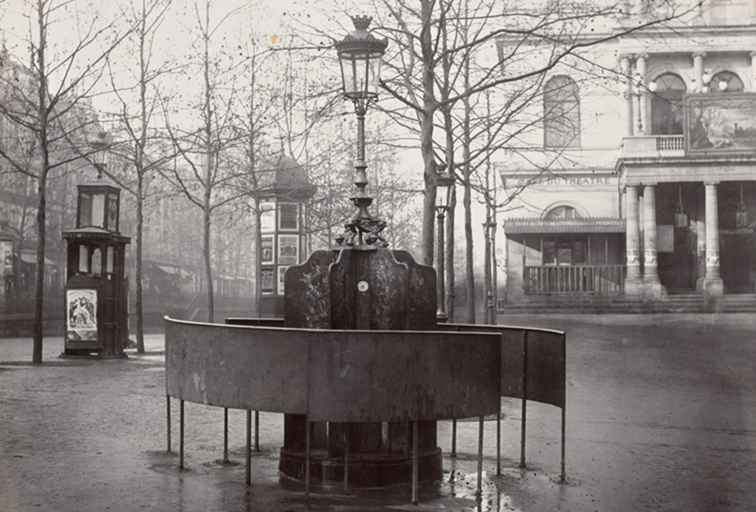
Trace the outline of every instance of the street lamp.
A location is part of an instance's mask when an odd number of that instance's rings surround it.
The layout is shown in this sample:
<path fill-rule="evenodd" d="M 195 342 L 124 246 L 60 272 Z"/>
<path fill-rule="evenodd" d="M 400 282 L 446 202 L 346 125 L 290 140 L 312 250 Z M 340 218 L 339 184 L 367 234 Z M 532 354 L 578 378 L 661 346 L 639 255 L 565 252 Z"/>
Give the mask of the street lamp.
<path fill-rule="evenodd" d="M 380 245 L 384 247 L 388 245 L 381 235 L 381 231 L 385 228 L 385 222 L 371 216 L 368 209 L 374 199 L 366 194 L 365 189 L 368 183 L 366 172 L 367 165 L 365 159 L 365 117 L 369 104 L 377 100 L 381 62 L 388 43 L 385 39 L 377 39 L 367 31 L 372 18 L 368 16 L 354 16 L 352 19 L 355 29 L 342 40 L 335 43 L 340 63 L 343 96 L 353 102 L 357 119 L 357 146 L 354 183 L 357 188 L 357 196 L 350 198 L 359 211 L 347 225 L 345 235 L 337 238 L 337 243 L 351 246 L 368 247 Z"/>
<path fill-rule="evenodd" d="M 92 148 L 94 151 L 92 160 L 97 172 L 97 178 L 101 179 L 104 171 L 107 167 L 107 162 L 108 154 L 107 150 L 108 140 L 108 136 L 106 132 L 103 131 L 98 134 L 98 139 L 92 142 Z"/>
<path fill-rule="evenodd" d="M 633 84 L 633 92 L 636 98 L 638 106 L 638 133 L 643 135 L 643 124 L 642 119 L 643 115 L 642 90 L 644 86 L 644 80 L 640 73 L 636 73 L 634 77 Z"/>
<path fill-rule="evenodd" d="M 436 201 L 437 223 L 437 252 L 438 284 L 437 289 L 438 299 L 438 309 L 437 316 L 440 321 L 444 322 L 448 319 L 448 315 L 446 311 L 445 284 L 445 228 L 444 226 L 445 214 L 449 207 L 449 198 L 451 189 L 454 185 L 454 178 L 450 173 L 446 171 L 444 164 L 439 164 L 436 179 Z"/>

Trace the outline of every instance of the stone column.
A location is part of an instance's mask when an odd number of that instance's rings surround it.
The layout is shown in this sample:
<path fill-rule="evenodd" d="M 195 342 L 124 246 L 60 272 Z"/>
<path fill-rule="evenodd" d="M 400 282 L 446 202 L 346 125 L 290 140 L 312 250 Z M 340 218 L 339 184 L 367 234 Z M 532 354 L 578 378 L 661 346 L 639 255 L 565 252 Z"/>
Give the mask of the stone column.
<path fill-rule="evenodd" d="M 625 290 L 625 295 L 636 296 L 642 294 L 642 285 L 640 267 L 639 234 L 638 188 L 638 186 L 632 185 L 628 185 L 625 192 L 626 200 L 626 267 Z"/>
<path fill-rule="evenodd" d="M 639 92 L 640 93 L 639 102 L 639 114 L 638 123 L 639 131 L 638 135 L 644 135 L 649 133 L 650 131 L 648 123 L 648 101 L 647 78 L 647 68 L 646 64 L 647 56 L 646 54 L 641 54 L 636 57 L 636 72 L 640 75 L 642 82 Z"/>
<path fill-rule="evenodd" d="M 634 135 L 633 115 L 633 97 L 632 74 L 630 59 L 628 55 L 623 55 L 620 61 L 622 74 L 625 78 L 625 91 L 623 94 L 625 101 L 625 119 L 626 123 L 625 130 L 625 136 L 629 137 Z"/>
<path fill-rule="evenodd" d="M 752 51 L 750 54 L 751 60 L 752 86 L 752 91 L 756 91 L 756 51 Z"/>
<path fill-rule="evenodd" d="M 656 184 L 650 184 L 644 186 L 643 197 L 643 204 L 644 210 L 643 214 L 644 230 L 644 269 L 643 280 L 647 295 L 653 298 L 659 298 L 663 296 L 665 292 L 659 280 L 658 274 L 657 257 L 657 239 L 656 202 L 655 198 Z"/>
<path fill-rule="evenodd" d="M 720 273 L 718 209 L 717 187 L 718 183 L 705 183 L 705 219 L 706 241 L 706 272 L 703 285 L 703 290 L 705 295 L 716 297 L 723 295 L 723 284 Z"/>
<path fill-rule="evenodd" d="M 693 92 L 697 93 L 702 92 L 703 82 L 703 60 L 705 53 L 701 52 L 693 53 L 693 63 L 694 71 L 695 87 Z"/>

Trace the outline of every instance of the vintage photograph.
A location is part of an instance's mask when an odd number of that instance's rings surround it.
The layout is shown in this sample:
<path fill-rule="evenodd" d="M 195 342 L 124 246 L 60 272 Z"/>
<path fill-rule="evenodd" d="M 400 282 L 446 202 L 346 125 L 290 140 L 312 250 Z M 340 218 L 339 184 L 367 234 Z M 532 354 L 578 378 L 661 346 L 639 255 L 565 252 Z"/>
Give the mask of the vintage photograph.
<path fill-rule="evenodd" d="M 398 512 L 751 512 L 756 506 L 756 0 L 110 0 L 0 0 L 0 512 Z"/>

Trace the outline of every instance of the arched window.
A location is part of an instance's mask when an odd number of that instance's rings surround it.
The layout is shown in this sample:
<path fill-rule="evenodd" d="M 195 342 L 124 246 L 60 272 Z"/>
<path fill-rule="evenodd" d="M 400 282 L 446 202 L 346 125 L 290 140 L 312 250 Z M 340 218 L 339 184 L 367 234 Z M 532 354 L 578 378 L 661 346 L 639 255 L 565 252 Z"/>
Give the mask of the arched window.
<path fill-rule="evenodd" d="M 683 98 L 686 88 L 684 81 L 677 75 L 672 73 L 664 73 L 653 80 L 656 85 L 652 98 L 652 102 L 651 106 L 652 110 L 652 134 L 683 134 Z"/>
<path fill-rule="evenodd" d="M 744 89 L 744 85 L 738 75 L 729 71 L 720 71 L 713 76 L 709 87 L 711 92 L 742 92 Z"/>
<path fill-rule="evenodd" d="M 573 80 L 566 76 L 561 75 L 551 78 L 546 84 L 544 90 L 544 146 L 557 148 L 568 147 L 580 147 L 580 113 L 579 92 L 577 86 Z"/>
<path fill-rule="evenodd" d="M 544 216 L 544 220 L 562 220 L 575 219 L 581 217 L 575 208 L 567 205 L 560 205 L 562 206 L 557 206 L 549 210 Z"/>

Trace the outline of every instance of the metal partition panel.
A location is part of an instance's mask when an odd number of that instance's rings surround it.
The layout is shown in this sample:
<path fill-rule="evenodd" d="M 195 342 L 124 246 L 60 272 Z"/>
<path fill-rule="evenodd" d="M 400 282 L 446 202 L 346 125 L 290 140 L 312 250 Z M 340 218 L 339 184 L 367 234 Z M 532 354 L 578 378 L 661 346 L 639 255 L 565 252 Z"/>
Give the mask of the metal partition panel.
<path fill-rule="evenodd" d="M 184 400 L 231 408 L 262 410 L 292 413 L 306 413 L 308 333 L 287 331 L 282 329 L 205 324 L 166 319 L 166 353 L 165 357 L 167 394 Z"/>
<path fill-rule="evenodd" d="M 529 330 L 528 334 L 527 361 L 527 399 L 550 404 L 563 408 L 565 404 L 565 387 L 566 383 L 565 366 L 565 334 L 557 331 L 537 330 Z"/>
<path fill-rule="evenodd" d="M 498 335 L 490 333 L 473 333 L 394 331 L 331 332 L 311 348 L 310 418 L 314 420 L 330 420 L 352 422 L 427 420 L 485 415 L 497 412 L 499 407 L 500 344 Z"/>
<path fill-rule="evenodd" d="M 457 331 L 499 333 L 501 346 L 501 375 L 500 392 L 501 396 L 522 398 L 524 342 L 523 332 L 529 329 L 525 328 L 478 324 L 440 323 L 437 328 Z"/>
<path fill-rule="evenodd" d="M 501 336 L 501 396 L 523 398 L 524 344 L 527 332 L 527 399 L 563 407 L 565 400 L 565 333 L 560 331 L 525 327 L 475 324 L 458 324 L 440 323 L 437 328 L 460 331 L 477 332 L 499 332 Z"/>
<path fill-rule="evenodd" d="M 422 420 L 477 416 L 494 413 L 499 409 L 500 354 L 500 335 L 493 333 L 464 333 L 433 331 L 348 331 L 291 329 L 197 323 L 166 318 L 166 394 L 180 399 L 228 408 L 250 409 L 309 415 L 311 420 L 348 421 L 356 422 Z"/>

